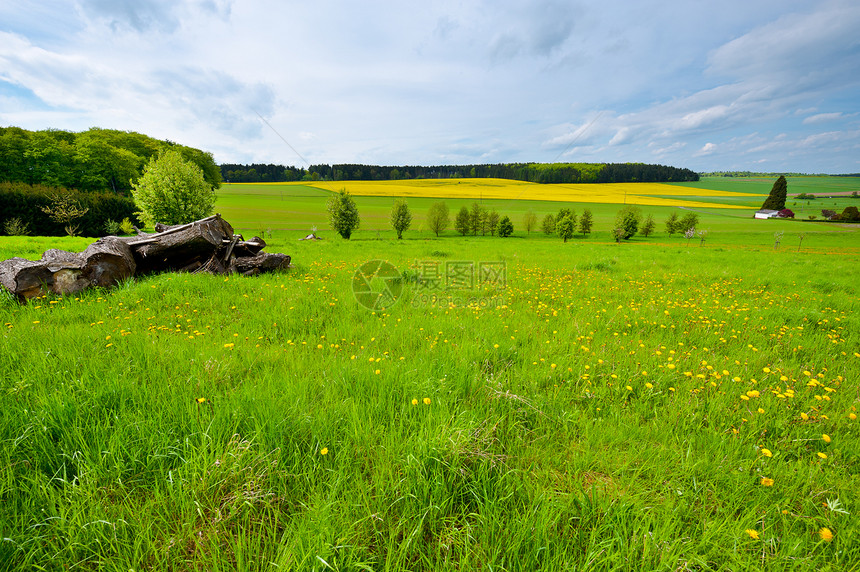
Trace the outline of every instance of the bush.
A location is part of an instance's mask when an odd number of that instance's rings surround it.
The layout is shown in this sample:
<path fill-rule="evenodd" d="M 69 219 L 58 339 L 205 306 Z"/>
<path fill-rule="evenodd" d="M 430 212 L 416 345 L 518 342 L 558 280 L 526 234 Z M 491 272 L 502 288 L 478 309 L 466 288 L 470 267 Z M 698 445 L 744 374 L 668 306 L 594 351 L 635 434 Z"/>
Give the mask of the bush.
<path fill-rule="evenodd" d="M 795 214 L 792 210 L 791 210 L 787 208 L 783 209 L 778 212 L 778 216 L 781 218 L 794 218 Z"/>
<path fill-rule="evenodd" d="M 5 222 L 3 228 L 5 233 L 10 236 L 25 236 L 29 234 L 28 225 L 19 218 L 15 217 L 12 217 Z"/>
<path fill-rule="evenodd" d="M 111 193 L 80 192 L 59 187 L 50 187 L 20 183 L 0 183 L 0 227 L 5 228 L 5 224 L 11 219 L 16 218 L 26 224 L 31 234 L 42 236 L 58 236 L 65 235 L 64 224 L 53 221 L 41 208 L 51 206 L 51 197 L 58 194 L 67 194 L 88 212 L 81 217 L 73 221 L 78 226 L 80 234 L 90 237 L 99 237 L 103 235 L 105 221 L 128 218 L 135 224 L 140 224 L 135 215 L 136 206 L 130 198 Z"/>
<path fill-rule="evenodd" d="M 509 217 L 506 215 L 500 219 L 498 227 L 498 233 L 500 237 L 507 237 L 511 235 L 514 231 L 514 227 Z"/>
<path fill-rule="evenodd" d="M 121 225 L 120 222 L 110 219 L 108 219 L 104 224 L 104 230 L 106 235 L 111 236 L 115 236 L 119 234 Z"/>

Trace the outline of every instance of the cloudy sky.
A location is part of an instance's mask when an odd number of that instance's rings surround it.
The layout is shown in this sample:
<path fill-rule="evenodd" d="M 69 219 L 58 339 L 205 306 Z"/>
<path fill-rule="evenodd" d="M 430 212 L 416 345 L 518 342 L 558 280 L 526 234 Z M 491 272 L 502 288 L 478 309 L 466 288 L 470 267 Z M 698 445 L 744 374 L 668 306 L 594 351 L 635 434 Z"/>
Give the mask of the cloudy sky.
<path fill-rule="evenodd" d="M 0 126 L 81 130 L 94 126 L 139 132 L 212 151 L 217 162 L 270 162 L 307 167 L 307 163 L 430 164 L 575 161 L 660 163 L 699 170 L 745 170 L 843 173 L 860 171 L 860 3 L 855 0 L 648 0 L 424 0 L 420 1 L 260 0 L 18 0 L 0 3 Z"/>

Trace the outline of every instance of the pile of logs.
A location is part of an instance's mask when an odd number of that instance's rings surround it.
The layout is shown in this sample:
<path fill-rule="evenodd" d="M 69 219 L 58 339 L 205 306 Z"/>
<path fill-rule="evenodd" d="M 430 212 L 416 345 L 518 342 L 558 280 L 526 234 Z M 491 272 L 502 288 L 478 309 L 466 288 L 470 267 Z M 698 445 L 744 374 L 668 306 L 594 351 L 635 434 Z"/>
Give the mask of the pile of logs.
<path fill-rule="evenodd" d="M 157 224 L 154 233 L 138 232 L 137 236 L 124 237 L 110 236 L 102 238 L 91 244 L 81 254 L 52 249 L 44 252 L 40 261 L 32 261 L 16 257 L 0 262 L 0 285 L 22 300 L 49 294 L 75 294 L 91 287 L 109 288 L 130 277 L 165 271 L 192 272 L 207 272 L 215 274 L 239 273 L 245 275 L 253 275 L 290 267 L 290 256 L 260 252 L 267 245 L 263 239 L 256 237 L 246 241 L 241 235 L 234 233 L 230 225 L 217 214 L 188 224 L 173 226 Z"/>

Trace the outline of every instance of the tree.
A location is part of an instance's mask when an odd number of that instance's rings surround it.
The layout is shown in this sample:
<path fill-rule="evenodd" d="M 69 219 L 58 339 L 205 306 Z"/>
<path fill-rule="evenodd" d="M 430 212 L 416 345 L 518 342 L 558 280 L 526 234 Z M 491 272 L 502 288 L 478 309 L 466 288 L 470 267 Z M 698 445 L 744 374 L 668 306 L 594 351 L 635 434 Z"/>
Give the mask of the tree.
<path fill-rule="evenodd" d="M 498 226 L 498 233 L 500 237 L 507 237 L 511 235 L 514 231 L 514 227 L 509 217 L 506 215 L 500 219 Z"/>
<path fill-rule="evenodd" d="M 548 235 L 550 234 L 554 234 L 556 230 L 556 220 L 553 214 L 547 214 L 542 221 L 541 228 L 544 233 Z"/>
<path fill-rule="evenodd" d="M 633 206 L 627 206 L 617 213 L 615 221 L 615 229 L 619 229 L 623 232 L 620 233 L 622 239 L 627 240 L 634 236 L 637 233 L 641 219 L 641 209 Z"/>
<path fill-rule="evenodd" d="M 50 196 L 50 205 L 41 208 L 53 221 L 65 225 L 65 230 L 69 236 L 74 236 L 77 234 L 78 226 L 72 224 L 72 221 L 81 217 L 89 211 L 89 208 L 82 207 L 78 201 L 73 198 L 68 191 L 65 192 L 57 191 Z"/>
<path fill-rule="evenodd" d="M 774 183 L 768 197 L 763 204 L 761 208 L 764 209 L 779 211 L 786 207 L 785 206 L 787 195 L 787 182 L 784 176 L 781 175 Z"/>
<path fill-rule="evenodd" d="M 677 212 L 672 211 L 669 217 L 665 223 L 665 229 L 669 236 L 681 230 L 679 226 L 679 222 Z"/>
<path fill-rule="evenodd" d="M 455 219 L 454 225 L 457 232 L 464 236 L 470 232 L 471 228 L 471 216 L 468 208 L 464 205 L 462 206 Z"/>
<path fill-rule="evenodd" d="M 428 208 L 427 217 L 427 224 L 429 229 L 435 233 L 438 238 L 440 232 L 445 230 L 450 224 L 449 210 L 445 202 L 436 202 Z"/>
<path fill-rule="evenodd" d="M 526 230 L 528 234 L 537 227 L 537 216 L 533 211 L 529 210 L 525 214 L 523 218 L 523 226 Z"/>
<path fill-rule="evenodd" d="M 412 215 L 405 200 L 401 199 L 397 199 L 394 203 L 390 215 L 390 219 L 392 227 L 397 233 L 397 238 L 402 240 L 402 233 L 411 226 L 412 219 Z"/>
<path fill-rule="evenodd" d="M 639 230 L 639 232 L 643 237 L 647 237 L 653 234 L 655 227 L 655 223 L 652 215 L 650 213 L 646 218 L 642 226 Z"/>
<path fill-rule="evenodd" d="M 569 215 L 566 215 L 556 222 L 556 232 L 563 240 L 566 243 L 568 239 L 573 238 L 575 227 L 573 220 Z"/>
<path fill-rule="evenodd" d="M 684 216 L 679 222 L 677 227 L 678 231 L 686 233 L 687 230 L 691 229 L 695 229 L 699 222 L 697 214 L 692 212 L 687 212 Z"/>
<path fill-rule="evenodd" d="M 170 225 L 189 223 L 206 217 L 212 214 L 216 197 L 212 188 L 205 180 L 201 168 L 183 158 L 177 150 L 168 149 L 149 160 L 140 179 L 132 185 L 132 194 L 136 204 L 140 210 L 136 213 L 148 224 L 159 222 Z"/>
<path fill-rule="evenodd" d="M 592 214 L 589 209 L 585 209 L 580 217 L 579 228 L 580 233 L 584 235 L 588 235 L 591 231 L 593 224 L 593 219 Z"/>
<path fill-rule="evenodd" d="M 494 209 L 487 214 L 487 220 L 486 224 L 487 228 L 491 235 L 494 235 L 496 231 L 499 224 L 500 216 Z"/>
<path fill-rule="evenodd" d="M 360 217 L 354 201 L 352 197 L 345 189 L 341 189 L 338 195 L 332 195 L 329 199 L 327 205 L 327 211 L 329 215 L 329 222 L 332 228 L 336 231 L 345 239 L 349 239 L 353 231 L 359 228 L 360 222 Z"/>
<path fill-rule="evenodd" d="M 480 230 L 481 234 L 486 234 L 487 211 L 483 206 L 476 202 L 471 206 L 470 217 L 470 229 L 476 236 Z"/>

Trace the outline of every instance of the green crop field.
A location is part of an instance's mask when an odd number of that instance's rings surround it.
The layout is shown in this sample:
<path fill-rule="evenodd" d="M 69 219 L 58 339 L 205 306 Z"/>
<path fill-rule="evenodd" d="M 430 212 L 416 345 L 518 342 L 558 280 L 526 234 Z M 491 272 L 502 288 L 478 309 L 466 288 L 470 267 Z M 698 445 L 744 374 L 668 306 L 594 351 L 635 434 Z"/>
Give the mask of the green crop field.
<path fill-rule="evenodd" d="M 0 570 L 860 570 L 860 439 L 858 381 L 860 374 L 860 226 L 752 219 L 752 210 L 698 209 L 705 240 L 666 235 L 662 223 L 675 206 L 641 207 L 657 221 L 657 235 L 615 244 L 609 233 L 617 205 L 508 200 L 483 201 L 515 221 L 514 237 L 459 236 L 450 228 L 438 238 L 421 226 L 432 198 L 408 199 L 416 220 L 400 241 L 386 225 L 391 197 L 356 197 L 363 227 L 347 242 L 328 229 L 323 212 L 328 191 L 305 185 L 229 185 L 220 191 L 216 210 L 246 235 L 264 234 L 270 251 L 291 254 L 294 268 L 285 273 L 256 277 L 165 274 L 127 281 L 113 290 L 18 303 L 0 292 Z M 567 241 L 520 229 L 524 212 L 553 213 L 563 206 L 595 213 L 594 233 Z M 47 247 L 81 250 L 90 242 L 82 238 L 0 237 L 0 260 L 17 255 L 35 259 Z M 390 262 L 398 278 L 372 276 L 374 259 Z M 322 241 L 297 241 L 316 225 Z M 446 200 L 453 214 L 469 199 Z"/>

